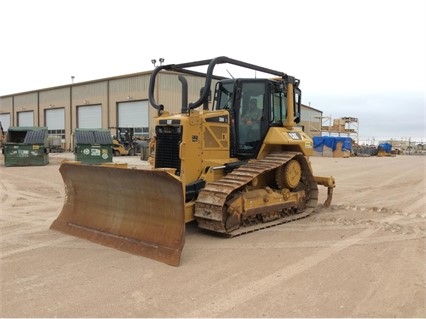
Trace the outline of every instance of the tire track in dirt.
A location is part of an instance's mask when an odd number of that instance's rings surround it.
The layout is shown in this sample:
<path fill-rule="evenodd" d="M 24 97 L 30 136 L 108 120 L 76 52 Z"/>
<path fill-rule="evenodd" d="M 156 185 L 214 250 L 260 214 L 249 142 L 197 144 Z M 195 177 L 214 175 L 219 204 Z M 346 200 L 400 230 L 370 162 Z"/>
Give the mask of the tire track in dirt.
<path fill-rule="evenodd" d="M 3 212 L 0 216 L 0 228 L 1 230 L 0 241 L 3 247 L 8 247 L 13 249 L 8 251 L 3 248 L 0 254 L 0 258 L 3 259 L 9 256 L 56 244 L 61 242 L 71 240 L 68 238 L 61 238 L 40 243 L 36 241 L 37 236 L 32 235 L 48 230 L 50 225 L 51 219 L 56 216 L 64 197 L 64 186 L 57 181 L 45 180 L 27 176 L 17 169 L 11 168 L 11 170 L 0 168 L 1 178 L 0 186 L 1 194 L 0 209 Z"/>
<path fill-rule="evenodd" d="M 57 182 L 45 181 L 42 179 L 37 179 L 23 175 L 18 175 L 6 172 L 2 169 L 1 174 L 1 180 L 0 187 L 2 195 L 1 198 L 0 206 L 2 210 L 7 211 L 17 207 L 24 206 L 37 207 L 48 206 L 52 203 L 62 202 L 65 195 L 63 184 L 58 184 Z M 31 183 L 35 183 L 38 187 L 26 188 Z M 16 185 L 23 185 L 22 189 Z M 48 201 L 46 204 L 46 198 Z"/>
<path fill-rule="evenodd" d="M 13 184 L 4 179 L 3 175 L 0 183 L 1 197 L 0 206 L 2 211 L 5 211 L 10 208 L 12 204 L 10 203 L 17 199 L 17 191 Z"/>
<path fill-rule="evenodd" d="M 335 197 L 339 198 L 339 204 L 348 201 L 344 194 L 349 192 L 351 194 L 350 199 L 352 204 L 366 202 L 374 202 L 375 199 L 381 195 L 384 189 L 388 189 L 389 203 L 401 204 L 404 203 L 409 203 L 417 198 L 419 193 L 424 193 L 424 186 L 422 191 L 421 188 L 422 180 L 419 178 L 418 182 L 410 185 L 412 192 L 408 193 L 407 192 L 401 193 L 400 189 L 406 189 L 405 182 L 406 184 L 405 177 L 408 174 L 414 175 L 419 170 L 416 168 L 412 168 L 403 172 L 397 173 L 393 176 L 388 178 L 383 178 L 383 180 L 378 179 L 377 183 L 372 184 L 354 183 L 343 179 L 339 184 L 336 178 L 337 185 L 334 193 Z M 418 188 L 418 192 L 414 191 Z"/>
<path fill-rule="evenodd" d="M 418 225 L 418 233 L 421 238 L 426 234 L 426 212 L 424 209 L 424 199 L 422 198 L 407 207 L 407 212 L 390 209 L 385 207 L 369 207 L 345 205 L 335 205 L 329 208 L 329 212 L 312 216 L 311 221 L 331 224 L 335 226 L 341 226 L 340 229 L 344 229 L 350 227 L 372 227 L 387 231 L 398 232 L 401 234 L 412 233 L 413 225 Z M 391 215 L 397 215 L 401 217 L 398 223 L 391 223 L 381 220 L 380 215 L 388 216 Z M 361 213 L 359 215 L 349 214 L 347 216 L 343 213 L 346 211 L 357 212 Z M 306 225 L 308 228 L 310 225 Z"/>
<path fill-rule="evenodd" d="M 333 175 L 336 180 L 335 198 L 341 201 L 345 201 L 348 197 L 344 195 L 350 193 L 351 200 L 355 202 L 353 199 L 367 199 L 368 191 L 376 192 L 385 189 L 389 189 L 388 195 L 390 199 L 404 199 L 407 194 L 399 195 L 399 189 L 406 189 L 408 180 L 415 183 L 411 185 L 413 191 L 423 183 L 422 192 L 424 192 L 424 176 L 425 172 L 418 166 L 419 158 L 401 157 L 394 158 L 364 158 L 366 159 L 353 158 L 336 160 L 334 164 L 327 169 L 329 174 Z M 357 165 L 365 160 L 364 168 L 352 172 L 348 172 L 348 167 L 350 167 L 352 162 Z M 390 171 L 388 165 L 398 166 L 398 169 Z M 314 163 L 319 160 L 318 165 L 322 162 L 320 158 L 313 158 Z"/>
<path fill-rule="evenodd" d="M 14 249 L 8 252 L 5 252 L 1 251 L 0 254 L 0 259 L 4 259 L 13 255 L 30 251 L 46 247 L 51 247 L 61 243 L 68 242 L 74 240 L 76 238 L 64 236 L 62 237 L 54 240 L 46 241 L 36 244 L 32 244 L 28 246 L 17 249 Z"/>
<path fill-rule="evenodd" d="M 50 213 L 57 212 L 60 205 L 63 201 L 63 197 L 59 192 L 48 189 L 49 196 L 29 191 L 19 190 L 8 182 L 2 182 L 2 189 L 7 192 L 7 195 L 2 197 L 2 201 L 0 207 L 2 212 L 9 212 L 5 214 L 0 215 L 0 229 L 3 223 L 11 222 L 16 223 L 30 223 L 34 222 L 38 223 L 50 216 Z M 22 219 L 24 215 L 26 219 Z"/>
<path fill-rule="evenodd" d="M 64 186 L 62 182 L 58 181 L 44 180 L 42 177 L 38 178 L 34 178 L 24 174 L 22 172 L 18 174 L 12 172 L 8 172 L 4 169 L 0 168 L 1 172 L 1 178 L 3 181 L 8 180 L 13 180 L 15 185 L 16 184 L 21 182 L 19 181 L 29 182 L 33 182 L 40 185 L 44 185 L 56 190 L 62 195 L 66 194 L 65 193 L 64 190 Z M 10 183 L 7 184 L 10 185 Z"/>
<path fill-rule="evenodd" d="M 277 226 L 262 230 L 261 233 L 266 234 L 276 233 L 275 234 L 292 232 L 296 233 L 307 232 L 324 231 L 331 230 L 336 232 L 341 231 L 343 236 L 346 236 L 344 232 L 349 230 L 356 231 L 361 231 L 370 228 L 384 233 L 377 237 L 368 239 L 368 242 L 360 242 L 356 245 L 365 245 L 394 242 L 419 239 L 426 237 L 426 210 L 423 214 L 413 213 L 410 214 L 395 210 L 383 207 L 369 207 L 345 205 L 332 205 L 330 208 L 319 210 L 314 214 L 305 219 L 299 221 Z M 286 240 L 277 242 L 270 242 L 265 240 L 266 236 L 254 243 L 236 242 L 231 240 L 217 241 L 208 244 L 217 249 L 236 249 L 241 250 L 302 248 L 316 248 L 327 247 L 333 244 L 336 240 L 294 241 L 290 241 Z M 192 249 L 196 250 L 203 249 L 205 244 L 194 238 L 199 235 L 199 231 L 196 226 L 191 225 L 191 227 L 187 227 L 187 242 L 186 249 Z M 394 223 L 383 219 L 390 216 L 397 216 L 398 218 Z M 409 208 L 418 206 L 420 202 L 415 202 Z M 209 236 L 209 234 L 203 234 L 202 235 Z"/>
<path fill-rule="evenodd" d="M 377 229 L 367 228 L 362 232 L 337 242 L 330 246 L 317 252 L 312 255 L 307 257 L 292 265 L 283 268 L 264 277 L 249 283 L 245 286 L 237 290 L 232 291 L 232 293 L 219 298 L 212 302 L 210 299 L 203 302 L 203 307 L 195 310 L 189 313 L 189 317 L 215 317 L 226 316 L 227 312 L 233 308 L 258 297 L 263 294 L 269 291 L 274 287 L 282 284 L 286 281 L 308 270 L 323 261 L 337 254 L 341 251 L 357 244 L 377 232 Z M 386 218 L 383 222 L 394 223 L 402 217 L 395 215 Z"/>

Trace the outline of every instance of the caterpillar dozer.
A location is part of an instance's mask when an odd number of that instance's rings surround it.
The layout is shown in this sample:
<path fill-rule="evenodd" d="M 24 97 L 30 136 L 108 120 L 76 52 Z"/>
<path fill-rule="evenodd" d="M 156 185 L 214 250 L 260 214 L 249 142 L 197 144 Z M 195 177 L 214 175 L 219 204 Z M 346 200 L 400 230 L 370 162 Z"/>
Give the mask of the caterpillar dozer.
<path fill-rule="evenodd" d="M 121 250 L 150 258 L 174 266 L 179 266 L 185 239 L 185 224 L 195 220 L 199 228 L 225 236 L 232 237 L 306 217 L 312 213 L 318 204 L 318 184 L 327 187 L 327 197 L 323 205 L 330 205 L 335 182 L 332 176 L 326 177 L 314 176 L 309 157 L 313 152 L 313 140 L 297 125 L 301 115 L 301 92 L 298 79 L 282 72 L 222 56 L 212 59 L 180 64 L 162 65 L 154 69 L 149 82 L 149 102 L 157 111 L 155 131 L 155 147 L 152 169 L 133 169 L 111 165 L 86 165 L 71 161 L 62 163 L 60 169 L 65 186 L 65 199 L 63 208 L 57 219 L 52 223 L 51 228 Z M 182 89 L 182 99 L 179 113 L 172 114 L 156 101 L 156 79 L 162 70 L 177 72 Z M 265 78 L 228 78 L 213 74 L 215 66 L 221 64 L 233 65 L 269 75 Z M 195 101 L 188 104 L 188 76 L 205 76 L 205 83 Z M 248 122 L 242 119 L 246 116 L 249 102 L 256 102 L 261 117 Z M 203 74 L 193 68 L 207 66 L 207 71 Z M 121 187 L 124 180 L 127 187 Z"/>

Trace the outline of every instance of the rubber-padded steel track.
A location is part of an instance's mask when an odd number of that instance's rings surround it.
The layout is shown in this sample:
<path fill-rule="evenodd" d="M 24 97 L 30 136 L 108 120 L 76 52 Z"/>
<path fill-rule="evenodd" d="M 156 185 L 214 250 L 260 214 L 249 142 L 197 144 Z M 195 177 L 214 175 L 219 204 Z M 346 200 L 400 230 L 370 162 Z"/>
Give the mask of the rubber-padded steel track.
<path fill-rule="evenodd" d="M 235 169 L 224 177 L 217 181 L 209 183 L 200 192 L 195 205 L 195 216 L 199 227 L 213 231 L 231 237 L 281 224 L 306 217 L 314 211 L 318 201 L 318 187 L 308 163 L 306 159 L 301 153 L 295 152 L 283 152 L 279 153 L 272 153 L 262 159 L 254 160 L 245 165 Z M 302 212 L 300 209 L 291 214 L 285 213 L 281 214 L 281 218 L 267 222 L 260 221 L 256 224 L 242 225 L 237 229 L 230 232 L 225 228 L 227 209 L 226 202 L 234 192 L 237 192 L 260 175 L 276 169 L 285 164 L 292 159 L 297 159 L 301 165 L 302 171 L 302 180 L 305 185 L 304 189 L 307 191 L 305 201 L 305 208 Z"/>

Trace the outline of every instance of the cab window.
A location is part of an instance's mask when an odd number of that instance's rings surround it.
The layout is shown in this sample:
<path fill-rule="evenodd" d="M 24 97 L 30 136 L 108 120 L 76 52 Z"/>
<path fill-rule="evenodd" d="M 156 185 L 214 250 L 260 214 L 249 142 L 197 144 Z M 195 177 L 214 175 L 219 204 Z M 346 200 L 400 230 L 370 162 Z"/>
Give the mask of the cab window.
<path fill-rule="evenodd" d="M 232 108 L 234 85 L 234 81 L 230 81 L 232 82 L 219 82 L 216 91 L 218 95 L 217 96 L 216 110 L 223 109 L 230 109 Z"/>
<path fill-rule="evenodd" d="M 278 124 L 280 125 L 285 121 L 286 117 L 286 98 L 284 92 L 280 92 L 276 93 L 272 93 L 271 96 L 271 105 L 273 106 L 271 109 L 271 114 L 270 116 L 272 125 L 273 124 Z"/>

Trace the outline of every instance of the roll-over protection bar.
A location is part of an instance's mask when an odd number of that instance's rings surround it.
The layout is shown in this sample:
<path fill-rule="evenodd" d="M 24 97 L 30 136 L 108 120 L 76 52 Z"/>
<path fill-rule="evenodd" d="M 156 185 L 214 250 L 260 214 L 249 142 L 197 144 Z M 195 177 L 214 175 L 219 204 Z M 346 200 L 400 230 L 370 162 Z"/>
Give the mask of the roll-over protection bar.
<path fill-rule="evenodd" d="M 213 70 L 216 65 L 226 63 L 246 68 L 265 73 L 281 77 L 287 82 L 295 83 L 296 87 L 299 83 L 299 81 L 283 72 L 270 69 L 252 64 L 229 58 L 224 56 L 220 56 L 212 59 L 198 61 L 179 64 L 161 65 L 155 68 L 150 78 L 149 87 L 149 103 L 161 114 L 164 109 L 163 105 L 156 102 L 154 94 L 155 83 L 157 75 L 161 70 L 166 70 L 181 73 L 205 77 L 205 84 L 201 92 L 200 97 L 198 100 L 188 105 L 182 105 L 182 113 L 194 109 L 202 105 L 208 98 L 212 79 L 226 79 L 226 77 L 217 76 L 213 75 Z M 183 86 L 182 103 L 187 103 L 187 86 L 185 81 L 181 76 L 179 79 Z M 186 69 L 193 67 L 202 66 L 204 65 L 208 65 L 207 73 L 202 73 Z"/>

